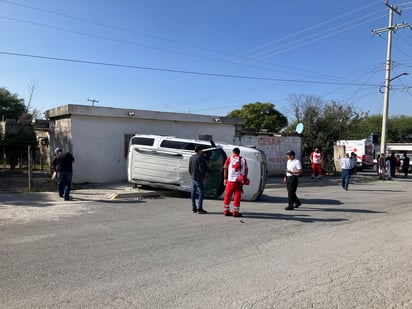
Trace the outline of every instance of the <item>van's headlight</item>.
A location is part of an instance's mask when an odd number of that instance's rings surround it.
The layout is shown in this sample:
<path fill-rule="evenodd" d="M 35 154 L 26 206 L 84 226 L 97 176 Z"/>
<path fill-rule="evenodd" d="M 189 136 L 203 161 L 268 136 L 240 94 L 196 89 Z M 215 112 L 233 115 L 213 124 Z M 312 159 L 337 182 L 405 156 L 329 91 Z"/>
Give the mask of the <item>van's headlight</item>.
<path fill-rule="evenodd" d="M 255 156 L 256 154 L 256 158 L 259 162 L 263 162 L 263 157 L 261 153 L 256 153 Z"/>

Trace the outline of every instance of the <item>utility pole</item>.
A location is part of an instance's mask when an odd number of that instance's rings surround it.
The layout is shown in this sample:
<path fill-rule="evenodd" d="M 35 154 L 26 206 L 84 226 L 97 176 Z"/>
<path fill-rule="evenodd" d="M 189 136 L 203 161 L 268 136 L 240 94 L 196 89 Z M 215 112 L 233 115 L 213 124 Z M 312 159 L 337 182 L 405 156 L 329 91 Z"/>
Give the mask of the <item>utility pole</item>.
<path fill-rule="evenodd" d="M 94 104 L 99 102 L 99 101 L 95 99 L 91 99 L 90 98 L 86 99 L 91 102 L 92 102 L 92 106 L 94 106 Z"/>
<path fill-rule="evenodd" d="M 398 13 L 396 14 L 401 15 L 401 11 L 395 6 L 389 5 L 388 2 L 390 0 L 386 0 L 386 5 L 389 9 L 389 26 L 386 28 L 377 29 L 372 31 L 373 34 L 379 35 L 384 32 L 388 32 L 388 43 L 387 48 L 386 71 L 385 86 L 382 122 L 381 142 L 380 147 L 380 152 L 386 154 L 386 143 L 388 110 L 389 102 L 390 83 L 393 79 L 391 80 L 390 76 L 392 63 L 391 59 L 392 37 L 392 33 L 397 30 L 401 28 L 409 27 L 409 24 L 405 23 L 393 25 L 393 12 Z"/>

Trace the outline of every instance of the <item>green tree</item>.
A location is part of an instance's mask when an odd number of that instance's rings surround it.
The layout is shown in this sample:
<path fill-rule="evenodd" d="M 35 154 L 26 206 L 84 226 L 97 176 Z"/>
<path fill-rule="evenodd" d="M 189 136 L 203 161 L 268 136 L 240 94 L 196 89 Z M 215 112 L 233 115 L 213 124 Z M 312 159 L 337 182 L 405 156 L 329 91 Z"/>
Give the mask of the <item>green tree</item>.
<path fill-rule="evenodd" d="M 412 117 L 401 115 L 403 116 L 393 116 L 388 119 L 387 143 L 402 143 L 411 142 L 412 138 Z M 366 138 L 369 134 L 374 133 L 378 134 L 378 138 L 380 138 L 382 126 L 382 115 L 377 114 L 365 117 L 353 128 L 355 129 L 345 133 L 344 139 L 361 139 Z"/>
<path fill-rule="evenodd" d="M 33 151 L 36 149 L 37 143 L 35 134 L 31 122 L 32 117 L 28 112 L 28 108 L 24 103 L 24 99 L 20 99 L 17 94 L 13 94 L 5 88 L 0 88 L 0 118 L 17 120 L 18 121 L 9 127 L 8 131 L 2 133 L 0 146 L 1 156 L 4 152 L 12 170 L 15 168 L 19 159 L 23 162 L 27 160 L 27 154 L 28 146 L 30 145 Z"/>
<path fill-rule="evenodd" d="M 3 116 L 5 120 L 6 119 L 12 119 L 19 120 L 22 115 L 27 111 L 27 109 L 24 103 L 24 99 L 20 99 L 17 94 L 13 94 L 3 87 L 4 88 L 0 88 L 0 120 Z"/>
<path fill-rule="evenodd" d="M 401 143 L 410 142 L 412 137 L 412 117 L 405 116 L 394 116 L 389 119 L 388 123 L 387 142 L 392 143 Z"/>
<path fill-rule="evenodd" d="M 16 124 L 16 128 L 11 132 L 5 134 L 3 142 L 4 150 L 5 151 L 7 160 L 10 165 L 11 171 L 15 168 L 17 164 L 19 159 L 26 161 L 28 154 L 28 146 L 31 146 L 32 151 L 36 151 L 37 143 L 36 136 L 32 126 L 28 126 L 23 124 Z"/>
<path fill-rule="evenodd" d="M 244 119 L 245 122 L 244 127 L 250 129 L 252 128 L 260 130 L 265 129 L 271 132 L 279 132 L 283 128 L 287 126 L 288 122 L 287 118 L 283 114 L 276 110 L 274 104 L 270 103 L 265 103 L 257 102 L 255 103 L 250 103 L 242 106 L 242 109 L 238 110 L 234 110 L 227 115 L 229 117 L 236 117 Z"/>
<path fill-rule="evenodd" d="M 304 129 L 302 134 L 304 147 L 303 148 L 304 156 L 308 156 L 312 152 L 315 147 L 319 147 L 327 156 L 333 154 L 333 146 L 336 141 L 340 139 L 357 138 L 362 133 L 358 130 L 364 126 L 367 118 L 367 114 L 356 112 L 352 106 L 334 101 L 327 102 L 323 101 L 320 97 L 303 95 L 290 95 L 289 100 L 296 120 L 286 130 L 293 131 L 298 122 L 303 123 Z M 366 138 L 370 132 L 362 137 Z"/>

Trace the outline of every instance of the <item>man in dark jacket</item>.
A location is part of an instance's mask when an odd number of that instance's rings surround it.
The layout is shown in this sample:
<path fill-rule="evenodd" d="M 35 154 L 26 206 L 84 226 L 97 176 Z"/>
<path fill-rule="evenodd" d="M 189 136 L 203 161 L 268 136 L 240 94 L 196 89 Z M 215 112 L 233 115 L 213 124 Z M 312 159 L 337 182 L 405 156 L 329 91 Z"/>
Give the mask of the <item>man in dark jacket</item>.
<path fill-rule="evenodd" d="M 392 178 L 396 176 L 396 160 L 395 153 L 393 152 L 391 152 L 391 154 L 388 159 L 390 167 L 390 177 Z"/>
<path fill-rule="evenodd" d="M 189 161 L 189 173 L 191 176 L 192 182 L 191 197 L 192 205 L 192 209 L 193 213 L 204 214 L 208 212 L 203 209 L 204 187 L 205 176 L 206 168 L 206 164 L 205 160 L 203 156 L 203 151 L 200 145 L 195 145 L 195 151 L 196 153 L 192 155 Z M 196 207 L 196 192 L 198 192 L 198 204 Z"/>
<path fill-rule="evenodd" d="M 57 173 L 57 183 L 59 196 L 63 198 L 67 201 L 72 200 L 70 195 L 72 179 L 73 170 L 72 165 L 75 160 L 70 152 L 63 152 L 61 148 L 55 148 L 55 156 L 52 162 L 53 171 Z"/>

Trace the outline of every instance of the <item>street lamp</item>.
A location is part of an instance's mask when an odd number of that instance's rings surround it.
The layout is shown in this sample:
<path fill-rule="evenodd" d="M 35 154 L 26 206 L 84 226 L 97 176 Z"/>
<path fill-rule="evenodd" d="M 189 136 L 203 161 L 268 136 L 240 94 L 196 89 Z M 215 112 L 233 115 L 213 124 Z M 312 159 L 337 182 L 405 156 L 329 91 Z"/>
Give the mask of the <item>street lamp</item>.
<path fill-rule="evenodd" d="M 405 72 L 403 73 L 402 73 L 396 76 L 395 77 L 390 79 L 390 82 L 396 79 L 401 76 L 408 75 L 410 74 Z M 380 87 L 379 92 L 383 94 L 384 93 L 386 92 L 382 91 L 382 87 L 383 88 L 387 87 L 384 85 Z"/>
<path fill-rule="evenodd" d="M 390 86 L 390 82 L 404 75 L 408 75 L 408 73 L 402 73 L 398 75 L 393 78 L 390 78 L 390 69 L 387 68 L 386 72 L 386 76 L 385 85 L 384 98 L 382 125 L 381 137 L 380 152 L 386 154 L 386 140 L 387 126 L 388 110 L 389 98 Z M 381 86 L 380 91 L 382 93 L 381 89 L 383 88 Z"/>

